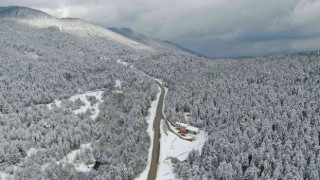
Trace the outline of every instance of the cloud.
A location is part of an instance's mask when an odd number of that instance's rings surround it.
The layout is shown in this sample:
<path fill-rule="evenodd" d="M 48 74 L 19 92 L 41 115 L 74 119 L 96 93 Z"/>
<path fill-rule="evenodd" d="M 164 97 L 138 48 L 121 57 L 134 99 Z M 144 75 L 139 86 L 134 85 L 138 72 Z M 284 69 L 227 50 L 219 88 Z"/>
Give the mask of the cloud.
<path fill-rule="evenodd" d="M 40 1 L 36 0 L 1 0 L 0 6 L 13 5 L 27 6 L 43 10 L 53 15 L 60 17 L 79 17 L 107 27 L 113 26 L 122 27 L 128 27 L 138 32 L 154 37 L 177 42 L 184 46 L 195 50 L 205 55 L 212 57 L 226 57 L 247 56 L 264 55 L 276 52 L 288 52 L 293 51 L 319 48 L 320 28 L 320 0 L 233 0 L 160 0 L 137 0 L 133 1 L 127 0 L 56 0 L 44 0 Z"/>

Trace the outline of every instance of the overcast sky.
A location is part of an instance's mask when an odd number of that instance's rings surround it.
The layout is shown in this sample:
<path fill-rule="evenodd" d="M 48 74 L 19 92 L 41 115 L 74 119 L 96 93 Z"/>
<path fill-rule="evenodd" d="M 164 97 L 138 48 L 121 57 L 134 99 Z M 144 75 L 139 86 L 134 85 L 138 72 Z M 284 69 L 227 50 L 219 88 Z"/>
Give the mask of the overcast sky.
<path fill-rule="evenodd" d="M 288 52 L 300 50 L 309 50 L 320 49 L 320 0 L 0 0 L 0 6 L 15 5 L 26 6 L 42 10 L 57 17 L 78 17 L 108 27 L 128 27 L 136 31 L 152 37 L 173 41 L 207 56 L 212 57 L 226 57 L 247 56 L 266 55 L 271 53 Z"/>

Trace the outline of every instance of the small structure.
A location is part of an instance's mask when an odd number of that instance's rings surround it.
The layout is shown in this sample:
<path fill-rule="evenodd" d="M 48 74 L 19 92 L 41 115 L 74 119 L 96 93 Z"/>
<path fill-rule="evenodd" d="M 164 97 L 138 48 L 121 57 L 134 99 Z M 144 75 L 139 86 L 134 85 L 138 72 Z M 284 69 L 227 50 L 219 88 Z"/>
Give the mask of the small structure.
<path fill-rule="evenodd" d="M 175 123 L 175 127 L 178 131 L 179 129 L 179 132 L 181 135 L 187 133 L 196 135 L 200 133 L 200 129 L 189 125 L 184 123 L 177 122 Z"/>
<path fill-rule="evenodd" d="M 176 128 L 180 130 L 183 129 L 187 129 L 185 128 L 189 125 L 188 124 L 177 122 L 176 121 L 175 126 Z"/>
<path fill-rule="evenodd" d="M 200 133 L 200 129 L 192 126 L 187 126 L 186 129 L 188 133 L 196 135 Z"/>

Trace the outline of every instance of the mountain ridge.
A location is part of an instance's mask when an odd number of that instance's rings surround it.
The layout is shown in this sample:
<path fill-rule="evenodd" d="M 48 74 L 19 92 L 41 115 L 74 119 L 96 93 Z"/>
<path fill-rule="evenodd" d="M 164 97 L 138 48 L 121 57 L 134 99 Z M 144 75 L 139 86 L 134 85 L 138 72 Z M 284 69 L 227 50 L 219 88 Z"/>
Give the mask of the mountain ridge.
<path fill-rule="evenodd" d="M 111 28 L 106 28 L 114 32 L 122 35 L 128 38 L 139 42 L 148 45 L 153 46 L 157 46 L 171 48 L 176 50 L 180 50 L 197 56 L 202 57 L 207 57 L 196 52 L 183 46 L 171 41 L 158 39 L 156 38 L 149 37 L 141 33 L 134 32 L 132 29 L 125 27 L 109 27 Z"/>
<path fill-rule="evenodd" d="M 194 51 L 171 41 L 158 39 L 150 37 L 147 36 L 141 33 L 134 32 L 132 29 L 128 28 L 109 27 L 111 28 L 106 28 L 106 29 L 122 36 L 129 39 L 145 45 L 158 48 L 162 48 L 170 50 L 176 50 L 181 51 L 195 55 L 201 57 L 206 57 Z M 19 6 L 8 6 L 6 7 L 0 7 L 0 17 L 10 18 L 25 19 L 36 19 L 40 18 L 49 19 L 53 19 L 67 21 L 82 21 L 86 22 L 86 21 L 80 18 L 74 18 L 70 17 L 64 18 L 57 18 L 39 10 L 27 7 Z M 93 24 L 89 22 L 88 22 L 86 23 Z"/>

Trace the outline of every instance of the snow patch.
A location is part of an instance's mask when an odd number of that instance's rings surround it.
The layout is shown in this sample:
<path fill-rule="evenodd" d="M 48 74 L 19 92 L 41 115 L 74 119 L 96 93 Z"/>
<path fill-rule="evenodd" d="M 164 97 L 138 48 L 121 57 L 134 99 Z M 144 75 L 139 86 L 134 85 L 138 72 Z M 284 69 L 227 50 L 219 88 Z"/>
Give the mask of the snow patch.
<path fill-rule="evenodd" d="M 99 106 L 103 101 L 102 97 L 103 91 L 98 91 L 94 92 L 89 92 L 82 94 L 75 95 L 70 98 L 70 101 L 74 102 L 77 100 L 75 99 L 80 99 L 81 101 L 85 103 L 85 105 L 80 107 L 80 108 L 73 111 L 74 115 L 75 114 L 85 113 L 89 108 L 91 109 L 93 113 L 89 116 L 93 119 L 96 119 L 100 113 Z M 96 98 L 98 101 L 92 105 L 91 106 L 91 102 L 87 99 L 88 96 L 92 96 Z"/>
<path fill-rule="evenodd" d="M 148 162 L 147 166 L 143 172 L 139 175 L 140 176 L 134 179 L 136 180 L 145 180 L 147 179 L 150 168 L 150 165 L 152 157 L 152 151 L 154 139 L 153 140 L 154 135 L 153 124 L 155 118 L 157 106 L 159 101 L 159 96 L 160 98 L 161 91 L 160 87 L 158 87 L 159 91 L 157 95 L 156 100 L 155 100 L 151 102 L 151 106 L 149 109 L 147 118 L 146 118 L 148 125 L 147 131 L 149 135 L 151 140 L 150 145 L 148 152 Z"/>
<path fill-rule="evenodd" d="M 79 154 L 85 150 L 86 149 L 90 149 L 92 151 L 91 143 L 86 143 L 88 144 L 82 144 L 79 149 L 75 150 L 72 151 L 68 154 L 61 160 L 56 163 L 58 163 L 67 164 L 65 163 L 70 163 L 74 164 L 75 168 L 77 171 L 86 172 L 90 171 L 94 165 L 94 163 L 92 164 L 87 165 L 83 162 L 79 163 L 75 163 L 75 159 L 77 154 Z"/>
<path fill-rule="evenodd" d="M 122 94 L 123 92 L 124 91 L 116 90 L 111 92 L 114 94 Z"/>
<path fill-rule="evenodd" d="M 117 62 L 118 63 L 122 64 L 126 66 L 128 66 L 129 63 L 124 61 L 121 60 L 123 59 L 118 59 Z"/>
<path fill-rule="evenodd" d="M 29 158 L 32 154 L 36 154 L 38 151 L 43 150 L 45 149 L 38 149 L 33 147 L 31 148 L 27 151 L 27 155 L 26 158 Z"/>
<path fill-rule="evenodd" d="M 0 179 L 4 179 L 2 180 L 9 179 L 13 179 L 13 175 L 7 174 L 9 173 L 1 172 L 0 173 Z"/>
<path fill-rule="evenodd" d="M 191 113 L 186 112 L 184 113 L 183 114 L 184 118 L 187 123 L 187 120 L 191 117 Z"/>
<path fill-rule="evenodd" d="M 120 80 L 118 78 L 115 82 L 115 88 L 122 88 L 122 85 Z"/>
<path fill-rule="evenodd" d="M 39 56 L 36 52 L 23 52 L 23 54 L 25 54 L 28 58 L 36 60 L 40 57 Z"/>
<path fill-rule="evenodd" d="M 54 106 L 58 107 L 56 108 L 61 108 L 61 102 L 63 101 L 59 100 L 54 100 L 54 102 L 49 104 L 47 104 L 47 106 L 49 110 L 53 109 Z"/>

